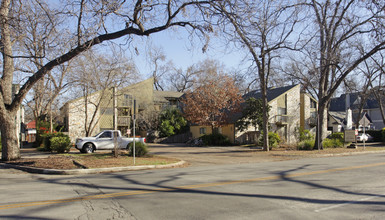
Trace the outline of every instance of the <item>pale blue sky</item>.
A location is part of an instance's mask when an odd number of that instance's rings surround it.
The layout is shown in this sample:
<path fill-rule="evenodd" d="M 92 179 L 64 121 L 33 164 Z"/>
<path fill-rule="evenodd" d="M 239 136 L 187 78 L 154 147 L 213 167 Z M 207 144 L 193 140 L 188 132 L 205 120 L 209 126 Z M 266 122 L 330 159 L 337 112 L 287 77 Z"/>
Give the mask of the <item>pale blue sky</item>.
<path fill-rule="evenodd" d="M 151 74 L 151 70 L 146 60 L 147 58 L 146 52 L 149 48 L 150 45 L 154 45 L 158 47 L 162 47 L 167 59 L 172 61 L 177 68 L 185 69 L 189 66 L 204 60 L 208 58 L 217 60 L 224 64 L 228 69 L 237 69 L 242 60 L 244 53 L 234 50 L 230 51 L 229 46 L 224 44 L 214 37 L 210 42 L 208 50 L 204 53 L 202 53 L 202 43 L 195 39 L 195 43 L 192 45 L 186 32 L 182 31 L 177 32 L 173 31 L 165 31 L 151 35 L 149 38 L 136 39 L 136 44 L 139 51 L 139 55 L 133 55 L 137 67 L 143 76 L 148 76 Z"/>

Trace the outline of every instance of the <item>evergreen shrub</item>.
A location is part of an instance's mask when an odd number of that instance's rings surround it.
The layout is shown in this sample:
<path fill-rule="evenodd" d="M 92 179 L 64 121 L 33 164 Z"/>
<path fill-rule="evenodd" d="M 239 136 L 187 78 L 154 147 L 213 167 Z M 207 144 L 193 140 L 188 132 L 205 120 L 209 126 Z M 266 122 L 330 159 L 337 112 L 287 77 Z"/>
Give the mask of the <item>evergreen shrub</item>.
<path fill-rule="evenodd" d="M 69 137 L 67 136 L 64 136 L 60 137 L 54 137 L 50 138 L 50 145 L 51 151 L 53 151 L 59 153 L 69 152 L 71 147 L 71 142 Z"/>
<path fill-rule="evenodd" d="M 322 144 L 323 148 L 336 148 L 343 147 L 344 143 L 343 145 L 343 139 L 342 141 L 339 139 L 331 139 L 327 138 L 323 140 Z"/>
<path fill-rule="evenodd" d="M 273 148 L 279 147 L 279 143 L 281 142 L 281 138 L 280 137 L 277 133 L 273 132 L 269 132 L 268 134 L 269 146 L 270 149 Z M 261 139 L 260 137 L 258 144 L 259 146 L 263 146 L 263 135 L 261 135 Z"/>
<path fill-rule="evenodd" d="M 138 157 L 143 157 L 147 155 L 149 151 L 148 150 L 148 146 L 145 144 L 141 142 L 135 142 L 135 156 Z M 129 152 L 128 156 L 132 156 L 134 155 L 133 142 L 129 143 Z"/>
<path fill-rule="evenodd" d="M 42 134 L 41 136 L 43 141 L 42 142 L 42 146 L 43 144 L 42 149 L 44 151 L 52 151 L 51 144 L 51 139 L 54 137 L 69 137 L 61 132 L 57 132 L 59 133 L 50 133 Z"/>
<path fill-rule="evenodd" d="M 201 139 L 203 141 L 203 145 L 208 146 L 228 146 L 232 145 L 228 137 L 224 136 L 223 134 L 217 133 L 212 133 L 214 134 L 210 134 L 202 136 Z"/>
<path fill-rule="evenodd" d="M 312 150 L 314 149 L 315 141 L 314 139 L 310 139 L 302 141 L 298 144 L 298 147 L 297 145 L 298 150 Z"/>

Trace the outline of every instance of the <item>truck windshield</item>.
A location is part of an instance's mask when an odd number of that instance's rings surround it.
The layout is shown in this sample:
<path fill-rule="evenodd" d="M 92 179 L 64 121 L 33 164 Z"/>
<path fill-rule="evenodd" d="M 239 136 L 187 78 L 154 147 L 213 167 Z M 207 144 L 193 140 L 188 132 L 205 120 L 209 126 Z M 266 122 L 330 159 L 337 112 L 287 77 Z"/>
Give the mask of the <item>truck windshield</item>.
<path fill-rule="evenodd" d="M 100 132 L 94 136 L 92 137 L 97 137 L 98 136 L 105 131 L 102 131 Z"/>

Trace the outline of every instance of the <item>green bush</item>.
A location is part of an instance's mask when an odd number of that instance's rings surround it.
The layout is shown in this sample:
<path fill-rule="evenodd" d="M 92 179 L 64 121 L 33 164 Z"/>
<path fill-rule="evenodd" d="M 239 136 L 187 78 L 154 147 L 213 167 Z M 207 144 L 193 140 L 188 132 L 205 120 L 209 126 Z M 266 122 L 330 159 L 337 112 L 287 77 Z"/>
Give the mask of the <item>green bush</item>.
<path fill-rule="evenodd" d="M 272 147 L 279 147 L 279 143 L 281 142 L 280 136 L 276 133 L 272 132 L 269 132 L 268 136 L 269 140 L 269 146 Z"/>
<path fill-rule="evenodd" d="M 308 139 L 310 140 L 305 140 L 300 142 L 297 147 L 299 151 L 300 150 L 312 150 L 314 149 L 315 141 L 314 139 Z"/>
<path fill-rule="evenodd" d="M 68 136 L 65 136 L 61 137 L 53 137 L 50 139 L 51 149 L 51 150 L 56 152 L 59 153 L 69 152 L 71 147 L 71 142 L 69 137 Z"/>
<path fill-rule="evenodd" d="M 232 145 L 228 137 L 225 136 L 219 133 L 212 133 L 214 134 L 205 135 L 201 137 L 202 142 L 203 140 L 203 145 L 208 146 L 227 146 Z"/>
<path fill-rule="evenodd" d="M 306 129 L 300 128 L 299 133 L 299 141 L 301 142 L 303 141 L 310 140 L 314 139 L 314 136 L 310 131 Z"/>
<path fill-rule="evenodd" d="M 159 126 L 158 128 L 160 137 L 168 137 L 174 135 L 180 134 L 185 132 L 188 130 L 187 123 L 186 119 L 183 116 L 181 112 L 178 108 L 170 107 L 161 112 L 159 119 Z"/>
<path fill-rule="evenodd" d="M 68 137 L 68 136 L 60 132 L 56 133 L 49 133 L 43 134 L 41 135 L 42 139 L 42 146 L 43 144 L 42 149 L 45 151 L 53 151 L 51 147 L 51 138 L 56 137 Z"/>
<path fill-rule="evenodd" d="M 149 151 L 148 152 L 148 148 L 147 145 L 141 142 L 135 142 L 135 155 L 137 157 L 142 157 L 147 155 Z M 132 156 L 134 155 L 133 152 L 134 154 L 133 147 L 133 142 L 132 142 L 130 143 L 129 144 L 129 154 L 127 155 Z"/>
<path fill-rule="evenodd" d="M 331 139 L 327 138 L 323 140 L 322 144 L 323 148 L 334 148 L 343 147 L 343 141 L 342 141 L 339 139 Z"/>
<path fill-rule="evenodd" d="M 279 143 L 281 142 L 280 136 L 276 133 L 272 132 L 269 132 L 268 136 L 269 142 L 269 146 L 270 150 L 272 148 L 279 147 Z M 261 135 L 259 140 L 258 143 L 259 146 L 263 146 L 263 135 Z"/>
<path fill-rule="evenodd" d="M 330 139 L 337 139 L 343 141 L 344 139 L 344 133 L 342 132 L 336 132 L 334 134 L 333 132 L 330 136 Z"/>

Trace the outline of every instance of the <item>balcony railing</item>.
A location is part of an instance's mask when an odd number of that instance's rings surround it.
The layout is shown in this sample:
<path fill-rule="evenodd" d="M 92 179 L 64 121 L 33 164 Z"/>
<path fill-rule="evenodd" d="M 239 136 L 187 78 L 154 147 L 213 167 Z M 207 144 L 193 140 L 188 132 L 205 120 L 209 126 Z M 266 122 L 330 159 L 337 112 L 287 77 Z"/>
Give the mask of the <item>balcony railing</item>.
<path fill-rule="evenodd" d="M 311 117 L 307 119 L 307 124 L 312 127 L 315 127 L 317 124 L 317 118 L 315 117 Z"/>
<path fill-rule="evenodd" d="M 128 126 L 130 125 L 130 121 L 131 117 L 129 116 L 120 116 L 118 117 L 117 118 L 117 125 L 120 126 Z"/>
<path fill-rule="evenodd" d="M 288 124 L 288 122 L 289 116 L 285 115 L 276 115 L 274 118 L 275 121 L 274 122 L 278 125 L 283 125 Z"/>

